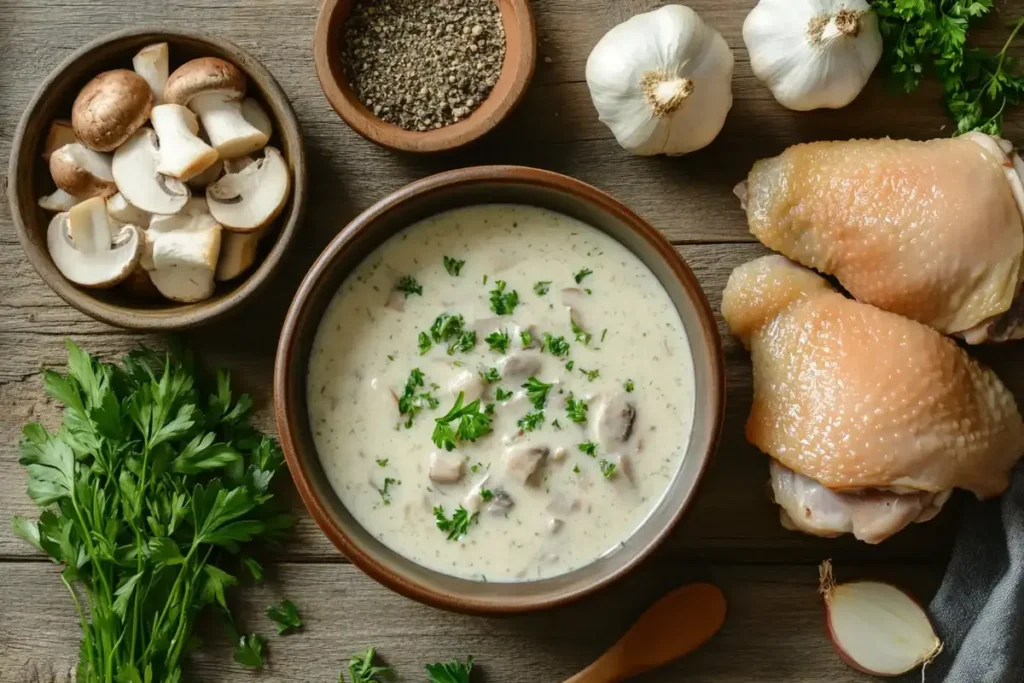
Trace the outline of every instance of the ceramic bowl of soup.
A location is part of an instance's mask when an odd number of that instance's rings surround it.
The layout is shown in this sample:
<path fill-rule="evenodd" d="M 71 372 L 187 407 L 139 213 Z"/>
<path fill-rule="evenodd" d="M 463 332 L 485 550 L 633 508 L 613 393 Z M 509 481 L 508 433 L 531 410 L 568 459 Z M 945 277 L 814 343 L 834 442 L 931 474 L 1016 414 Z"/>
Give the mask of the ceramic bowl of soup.
<path fill-rule="evenodd" d="M 284 452 L 301 497 L 318 525 L 343 554 L 368 574 L 399 593 L 438 607 L 470 613 L 514 613 L 556 606 L 589 594 L 629 572 L 668 536 L 692 500 L 717 444 L 724 408 L 723 354 L 713 314 L 693 273 L 660 233 L 612 197 L 574 179 L 537 169 L 495 166 L 450 171 L 413 183 L 376 204 L 345 227 L 313 265 L 294 298 L 280 338 L 275 367 L 275 411 Z"/>

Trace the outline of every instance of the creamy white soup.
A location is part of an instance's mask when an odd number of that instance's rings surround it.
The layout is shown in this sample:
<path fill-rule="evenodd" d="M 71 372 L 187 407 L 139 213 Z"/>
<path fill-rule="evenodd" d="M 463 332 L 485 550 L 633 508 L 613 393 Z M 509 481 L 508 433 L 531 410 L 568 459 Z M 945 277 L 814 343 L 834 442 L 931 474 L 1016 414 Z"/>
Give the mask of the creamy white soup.
<path fill-rule="evenodd" d="M 539 208 L 517 205 L 480 205 L 449 211 L 414 224 L 378 247 L 341 286 L 318 328 L 308 368 L 308 407 L 317 451 L 334 491 L 359 523 L 383 543 L 413 561 L 442 573 L 485 581 L 523 581 L 555 576 L 588 564 L 624 542 L 658 504 L 680 467 L 691 431 L 694 406 L 693 365 L 684 328 L 666 292 L 645 264 L 612 238 L 574 218 Z"/>

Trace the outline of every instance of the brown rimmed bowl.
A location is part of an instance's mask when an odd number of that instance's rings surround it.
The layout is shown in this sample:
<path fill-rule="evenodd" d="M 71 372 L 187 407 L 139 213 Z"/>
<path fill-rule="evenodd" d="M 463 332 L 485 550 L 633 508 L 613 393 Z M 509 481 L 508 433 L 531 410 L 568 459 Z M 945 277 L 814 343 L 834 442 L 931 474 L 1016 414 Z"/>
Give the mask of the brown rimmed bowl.
<path fill-rule="evenodd" d="M 499 8 L 506 39 L 506 52 L 499 78 L 486 100 L 466 118 L 452 125 L 424 132 L 410 131 L 380 119 L 362 104 L 349 85 L 341 58 L 341 44 L 344 34 L 344 25 L 356 0 L 324 0 L 317 21 L 314 37 L 314 57 L 318 79 L 331 106 L 351 128 L 364 137 L 385 147 L 408 152 L 435 152 L 453 149 L 476 140 L 495 128 L 521 100 L 533 75 L 536 61 L 536 30 L 528 0 L 494 0 Z"/>
<path fill-rule="evenodd" d="M 397 592 L 433 606 L 461 612 L 489 614 L 526 612 L 557 606 L 590 594 L 626 574 L 645 558 L 671 533 L 692 499 L 717 446 L 724 412 L 724 360 L 716 324 L 706 297 L 689 267 L 660 233 L 619 202 L 587 184 L 549 171 L 509 166 L 489 166 L 450 171 L 415 182 L 385 198 L 349 223 L 322 253 L 303 280 L 288 312 L 277 351 L 274 379 L 275 414 L 281 441 L 296 487 L 313 518 L 338 549 L 367 574 Z M 696 379 L 694 426 L 682 465 L 662 501 L 643 525 L 616 550 L 586 566 L 555 578 L 517 583 L 485 583 L 449 576 L 427 569 L 399 555 L 362 528 L 340 501 L 326 478 L 314 445 L 306 404 L 306 372 L 311 346 L 324 311 L 347 276 L 379 245 L 412 223 L 445 210 L 481 203 L 505 203 L 534 205 L 566 214 L 600 229 L 627 247 L 649 267 L 673 300 L 689 337 Z"/>
<path fill-rule="evenodd" d="M 146 330 L 181 330 L 207 323 L 255 297 L 268 283 L 300 226 L 308 189 L 305 155 L 301 130 L 285 94 L 271 74 L 248 52 L 225 40 L 192 31 L 145 27 L 136 27 L 112 33 L 80 48 L 61 63 L 43 80 L 24 112 L 14 136 L 7 179 L 10 210 L 18 237 L 27 257 L 44 281 L 65 301 L 94 319 L 123 328 Z M 168 42 L 172 69 L 194 57 L 215 56 L 232 62 L 249 76 L 248 95 L 258 99 L 272 120 L 274 130 L 269 144 L 280 149 L 292 172 L 292 190 L 287 204 L 261 243 L 256 264 L 241 277 L 218 285 L 212 298 L 192 304 L 181 304 L 161 299 L 139 299 L 118 288 L 106 290 L 83 289 L 64 278 L 50 258 L 46 242 L 46 230 L 52 214 L 37 207 L 38 198 L 55 190 L 42 150 L 52 120 L 70 118 L 71 106 L 81 87 L 102 70 L 131 67 L 131 58 L 141 47 L 158 42 Z"/>

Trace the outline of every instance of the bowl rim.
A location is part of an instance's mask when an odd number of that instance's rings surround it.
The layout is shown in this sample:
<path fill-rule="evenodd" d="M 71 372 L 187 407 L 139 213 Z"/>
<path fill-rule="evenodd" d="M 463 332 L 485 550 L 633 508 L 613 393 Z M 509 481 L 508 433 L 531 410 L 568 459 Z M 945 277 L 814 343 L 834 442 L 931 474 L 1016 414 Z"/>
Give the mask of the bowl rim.
<path fill-rule="evenodd" d="M 346 84 L 337 81 L 330 63 L 340 58 L 331 52 L 335 15 L 344 4 L 354 0 L 324 0 L 319 11 L 314 32 L 314 61 L 317 77 L 324 95 L 335 112 L 359 135 L 381 146 L 405 152 L 432 153 L 454 149 L 478 140 L 499 125 L 522 100 L 531 81 L 536 67 L 537 49 L 536 25 L 528 0 L 495 0 L 503 17 L 508 11 L 519 30 L 519 61 L 513 65 L 517 75 L 503 98 L 488 117 L 476 118 L 479 108 L 463 121 L 430 131 L 410 131 L 385 121 L 374 115 L 352 95 Z M 503 63 L 502 71 L 510 66 Z"/>
<path fill-rule="evenodd" d="M 308 176 L 306 154 L 302 130 L 287 95 L 270 71 L 248 51 L 233 42 L 198 31 L 150 25 L 140 25 L 108 33 L 81 46 L 52 68 L 37 87 L 19 119 L 12 142 L 6 181 L 6 192 L 12 220 L 23 252 L 42 280 L 65 302 L 93 319 L 124 329 L 150 331 L 168 331 L 189 329 L 205 324 L 238 308 L 266 286 L 278 270 L 304 216 L 308 189 Z M 263 100 L 274 99 L 281 104 L 280 116 L 274 116 L 279 137 L 293 139 L 295 151 L 287 156 L 293 177 L 289 209 L 285 213 L 273 245 L 259 264 L 246 278 L 223 296 L 213 301 L 174 305 L 157 315 L 147 315 L 148 309 L 109 304 L 94 296 L 90 290 L 77 287 L 57 271 L 50 260 L 29 238 L 29 227 L 23 217 L 25 210 L 35 211 L 35 205 L 24 207 L 17 196 L 24 177 L 31 178 L 35 172 L 35 153 L 25 154 L 26 133 L 32 119 L 39 115 L 38 108 L 60 78 L 73 64 L 114 43 L 149 36 L 156 42 L 178 39 L 208 44 L 229 55 L 237 55 L 242 63 L 235 64 L 249 76 L 256 74 L 263 83 L 257 86 Z"/>
<path fill-rule="evenodd" d="M 578 600 L 617 581 L 643 563 L 674 530 L 698 494 L 719 445 L 725 414 L 725 373 L 724 350 L 710 303 L 689 266 L 660 232 L 619 201 L 589 184 L 554 172 L 521 166 L 498 165 L 449 170 L 414 182 L 390 194 L 357 216 L 331 241 L 311 267 L 296 292 L 285 319 L 275 357 L 273 386 L 275 419 L 282 448 L 300 498 L 323 533 L 355 566 L 383 585 L 404 596 L 449 611 L 483 615 L 523 613 L 547 609 Z M 375 228 L 378 222 L 410 201 L 454 187 L 491 184 L 497 182 L 552 189 L 564 192 L 618 218 L 658 252 L 687 293 L 696 310 L 709 352 L 710 427 L 706 450 L 690 457 L 702 457 L 693 486 L 661 529 L 621 567 L 577 589 L 551 598 L 505 605 L 496 600 L 480 601 L 423 587 L 400 572 L 378 562 L 334 523 L 324 504 L 317 496 L 309 466 L 300 454 L 296 435 L 307 416 L 295 414 L 287 399 L 293 372 L 304 372 L 304 368 L 296 370 L 290 361 L 299 346 L 299 327 L 319 281 L 329 273 L 336 259 L 358 235 Z"/>

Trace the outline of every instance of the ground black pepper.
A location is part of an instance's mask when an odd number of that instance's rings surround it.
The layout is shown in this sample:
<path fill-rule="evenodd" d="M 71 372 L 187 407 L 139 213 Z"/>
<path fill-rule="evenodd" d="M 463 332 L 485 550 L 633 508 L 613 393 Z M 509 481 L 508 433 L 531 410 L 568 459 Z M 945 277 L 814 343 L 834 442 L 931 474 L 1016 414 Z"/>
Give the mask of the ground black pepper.
<path fill-rule="evenodd" d="M 443 127 L 464 119 L 486 99 L 500 75 L 506 44 L 499 10 L 494 0 L 365 0 L 355 5 L 345 25 L 341 51 L 348 81 L 360 101 L 377 116 L 408 130 L 424 131 Z"/>

